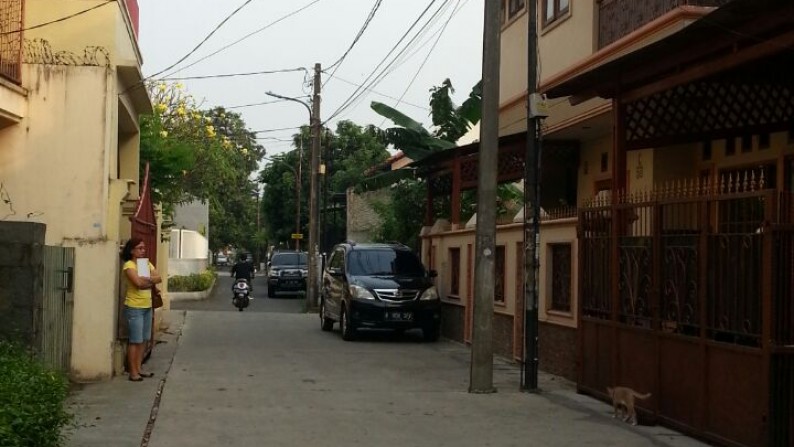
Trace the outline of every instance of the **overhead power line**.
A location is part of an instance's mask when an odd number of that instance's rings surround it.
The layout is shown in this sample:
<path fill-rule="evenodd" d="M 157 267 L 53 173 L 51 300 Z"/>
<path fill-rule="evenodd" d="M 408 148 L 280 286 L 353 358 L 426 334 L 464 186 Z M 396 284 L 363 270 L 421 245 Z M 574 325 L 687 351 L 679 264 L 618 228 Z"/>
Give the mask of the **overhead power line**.
<path fill-rule="evenodd" d="M 292 126 L 294 127 L 277 128 L 271 129 L 267 129 L 251 131 L 253 133 L 268 133 L 286 130 L 299 129 L 302 127 L 300 126 Z"/>
<path fill-rule="evenodd" d="M 232 109 L 243 108 L 252 107 L 277 103 L 283 102 L 286 100 L 276 99 L 278 100 L 273 100 L 255 103 L 253 103 L 231 106 L 227 106 L 226 109 Z"/>
<path fill-rule="evenodd" d="M 173 68 L 185 60 L 197 51 L 202 45 L 208 41 L 211 36 L 215 34 L 223 25 L 241 10 L 246 6 L 254 0 L 247 0 L 228 15 L 201 41 L 189 52 L 181 58 L 176 62 L 168 67 L 148 77 L 147 79 L 158 76 L 163 73 Z"/>
<path fill-rule="evenodd" d="M 365 21 L 361 28 L 355 37 L 353 41 L 349 47 L 338 60 L 325 69 L 328 70 L 334 68 L 330 76 L 333 77 L 333 74 L 335 74 L 339 67 L 362 36 L 365 31 L 374 17 L 377 11 L 380 7 L 382 3 L 382 0 L 376 0 Z"/>
<path fill-rule="evenodd" d="M 209 54 L 200 58 L 197 60 L 179 69 L 182 70 L 189 68 L 243 41 L 267 29 L 292 16 L 297 14 L 321 1 L 322 0 L 315 0 L 310 3 L 294 11 L 289 13 L 258 29 L 229 44 L 228 44 Z M 167 69 L 162 71 L 167 71 Z M 163 73 L 161 72 L 157 74 Z"/>
<path fill-rule="evenodd" d="M 355 87 L 360 87 L 364 85 L 358 84 L 343 78 L 337 75 L 332 75 L 328 74 L 338 80 Z M 382 96 L 389 99 L 398 100 L 398 98 L 396 97 L 379 92 L 371 88 L 366 88 L 366 90 L 377 95 Z M 418 108 L 428 111 L 430 110 L 428 107 L 411 103 L 409 102 L 403 101 L 403 104 L 409 105 Z"/>
<path fill-rule="evenodd" d="M 432 0 L 401 37 L 397 42 L 372 71 L 364 80 L 364 83 L 351 94 L 331 115 L 326 121 L 329 121 L 334 118 L 351 105 L 360 95 L 361 90 L 370 79 L 394 52 L 422 19 L 427 13 L 436 1 L 437 0 Z M 374 83 L 370 83 L 367 87 L 371 87 Z"/>
<path fill-rule="evenodd" d="M 50 25 L 68 20 L 79 16 L 86 13 L 102 7 L 108 4 L 117 2 L 115 0 L 108 0 L 102 3 L 86 9 L 61 18 L 35 25 L 25 28 L 17 30 L 13 30 L 0 33 L 0 35 L 6 35 L 13 34 L 40 28 Z"/>
<path fill-rule="evenodd" d="M 398 100 L 394 107 L 398 107 L 409 90 L 417 78 L 419 74 L 429 59 L 434 50 L 447 27 L 457 11 L 461 0 L 457 0 L 456 6 L 442 27 L 435 41 L 428 52 L 425 58 L 422 62 L 406 88 Z M 382 122 L 381 126 L 384 124 Z"/>
<path fill-rule="evenodd" d="M 268 74 L 284 73 L 301 71 L 305 71 L 305 68 L 299 68 L 271 70 L 251 72 L 220 74 L 203 75 L 180 77 L 168 77 L 158 79 L 161 81 L 167 81 L 190 80 L 203 79 L 226 78 L 231 77 L 250 76 Z"/>

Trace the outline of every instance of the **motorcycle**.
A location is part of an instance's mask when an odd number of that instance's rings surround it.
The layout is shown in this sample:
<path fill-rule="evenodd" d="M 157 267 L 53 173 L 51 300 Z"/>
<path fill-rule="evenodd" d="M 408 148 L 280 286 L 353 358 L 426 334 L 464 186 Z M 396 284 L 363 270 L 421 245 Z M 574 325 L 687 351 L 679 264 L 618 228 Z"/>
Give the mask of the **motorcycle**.
<path fill-rule="evenodd" d="M 241 279 L 236 279 L 232 289 L 233 293 L 233 297 L 232 302 L 234 306 L 238 308 L 238 311 L 243 311 L 250 303 L 250 287 L 248 281 L 243 278 L 239 278 Z"/>

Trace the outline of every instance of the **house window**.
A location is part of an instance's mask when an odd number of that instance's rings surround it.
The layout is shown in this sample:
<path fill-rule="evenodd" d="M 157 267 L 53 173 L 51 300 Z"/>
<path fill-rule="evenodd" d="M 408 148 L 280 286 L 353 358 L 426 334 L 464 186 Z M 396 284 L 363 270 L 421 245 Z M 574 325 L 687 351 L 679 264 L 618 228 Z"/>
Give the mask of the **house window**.
<path fill-rule="evenodd" d="M 505 247 L 501 245 L 496 247 L 495 270 L 495 284 L 494 301 L 500 303 L 505 303 Z"/>
<path fill-rule="evenodd" d="M 551 302 L 550 309 L 556 311 L 571 312 L 571 265 L 572 245 L 569 243 L 561 243 L 559 244 L 549 244 L 551 259 Z"/>
<path fill-rule="evenodd" d="M 543 25 L 546 26 L 561 19 L 570 12 L 570 0 L 543 0 Z"/>
<path fill-rule="evenodd" d="M 460 275 L 460 248 L 450 248 L 449 251 L 450 280 L 450 291 L 449 295 L 453 295 L 455 297 L 459 297 Z"/>
<path fill-rule="evenodd" d="M 508 4 L 508 20 L 511 19 L 524 9 L 525 5 L 525 0 L 507 0 Z"/>
<path fill-rule="evenodd" d="M 607 172 L 608 170 L 608 153 L 605 152 L 601 154 L 600 161 L 600 168 L 601 172 Z"/>

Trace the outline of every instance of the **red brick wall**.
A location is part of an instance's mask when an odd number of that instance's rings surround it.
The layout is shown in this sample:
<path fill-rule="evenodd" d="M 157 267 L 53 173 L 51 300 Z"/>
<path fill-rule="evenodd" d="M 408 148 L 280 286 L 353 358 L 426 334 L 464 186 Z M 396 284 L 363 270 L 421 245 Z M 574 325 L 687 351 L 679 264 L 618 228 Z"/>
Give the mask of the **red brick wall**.
<path fill-rule="evenodd" d="M 540 322 L 538 330 L 539 344 L 539 369 L 546 372 L 564 377 L 575 382 L 577 377 L 577 364 L 576 366 L 578 347 L 577 349 L 578 338 L 576 329 L 548 323 Z"/>

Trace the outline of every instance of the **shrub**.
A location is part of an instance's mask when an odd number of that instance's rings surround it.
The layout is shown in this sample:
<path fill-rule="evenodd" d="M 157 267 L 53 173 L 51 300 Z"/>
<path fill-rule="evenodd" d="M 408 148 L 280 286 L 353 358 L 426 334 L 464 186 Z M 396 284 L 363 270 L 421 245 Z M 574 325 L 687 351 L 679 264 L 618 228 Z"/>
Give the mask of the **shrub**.
<path fill-rule="evenodd" d="M 4 341 L 0 341 L 0 444 L 4 447 L 54 447 L 61 446 L 64 440 L 64 428 L 72 423 L 74 417 L 66 410 L 65 403 L 69 389 L 68 379 L 61 373 L 48 369 L 35 360 L 31 353 L 21 347 Z"/>
<path fill-rule="evenodd" d="M 168 278 L 168 289 L 172 292 L 194 292 L 207 290 L 211 287 L 216 276 L 214 272 L 208 270 L 198 274 L 192 274 L 188 276 L 173 276 Z"/>

